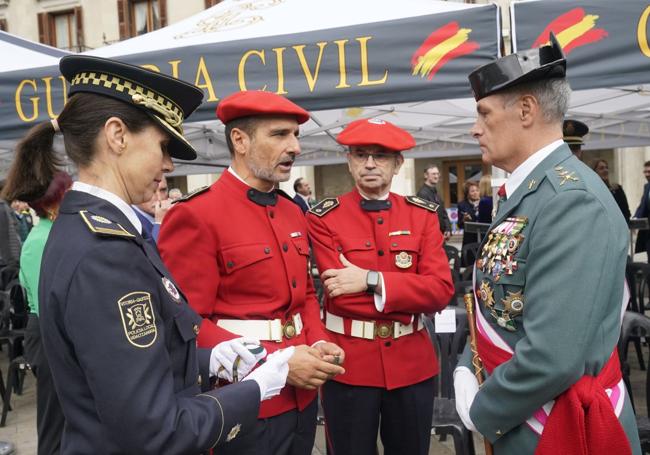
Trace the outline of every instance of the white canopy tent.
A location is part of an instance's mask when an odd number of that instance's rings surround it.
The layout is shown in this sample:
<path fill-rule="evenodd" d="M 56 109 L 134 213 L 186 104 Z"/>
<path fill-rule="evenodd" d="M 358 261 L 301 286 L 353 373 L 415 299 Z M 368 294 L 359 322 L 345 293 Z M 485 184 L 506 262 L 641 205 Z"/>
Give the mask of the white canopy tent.
<path fill-rule="evenodd" d="M 324 30 L 323 42 L 327 42 L 327 32 L 334 29 L 342 29 L 341 39 L 349 39 L 350 30 L 380 22 L 392 22 L 431 15 L 448 15 L 459 20 L 470 10 L 488 9 L 492 24 L 490 39 L 493 47 L 488 57 L 494 58 L 500 37 L 498 24 L 500 13 L 494 5 L 474 5 L 428 0 L 405 0 L 396 8 L 393 0 L 335 0 L 326 2 L 298 0 L 263 0 L 252 2 L 227 0 L 216 6 L 175 24 L 148 34 L 88 52 L 93 55 L 122 59 L 128 56 L 136 56 L 143 63 L 148 63 L 145 56 L 154 54 L 152 61 L 161 61 L 159 54 L 163 49 L 166 56 L 183 54 L 183 50 L 189 47 L 231 43 L 254 44 L 253 49 L 271 51 L 265 42 L 273 37 L 286 41 L 288 47 L 294 42 L 292 36 L 305 37 Z M 475 141 L 466 134 L 473 115 L 474 107 L 472 99 L 467 97 L 454 100 L 418 101 L 363 107 L 366 103 L 348 104 L 345 98 L 334 103 L 345 107 L 311 110 L 312 119 L 301 128 L 301 145 L 303 151 L 296 164 L 318 165 L 344 162 L 344 149 L 333 138 L 348 123 L 359 118 L 381 117 L 412 131 L 419 145 L 408 157 L 419 157 L 479 154 Z M 186 135 L 200 151 L 199 162 L 226 165 L 230 160 L 223 135 L 224 127 L 217 119 L 190 122 L 186 128 Z M 178 165 L 175 174 L 206 173 L 206 166 L 196 165 Z M 375 64 L 379 58 L 378 68 L 383 68 L 391 55 L 375 55 Z M 463 74 L 455 74 L 456 78 L 461 77 L 465 95 L 471 94 Z M 308 97 L 295 100 L 310 109 Z M 368 105 L 377 99 L 371 94 L 367 99 Z M 358 95 L 354 101 L 365 101 Z"/>

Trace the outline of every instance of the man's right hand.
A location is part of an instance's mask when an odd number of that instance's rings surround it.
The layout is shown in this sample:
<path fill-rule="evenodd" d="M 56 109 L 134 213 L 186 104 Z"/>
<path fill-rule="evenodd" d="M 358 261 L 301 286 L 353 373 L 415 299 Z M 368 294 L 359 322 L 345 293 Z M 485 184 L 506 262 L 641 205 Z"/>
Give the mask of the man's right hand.
<path fill-rule="evenodd" d="M 323 360 L 320 353 L 317 349 L 305 345 L 295 346 L 295 352 L 289 360 L 289 371 L 287 379 L 287 383 L 296 387 L 311 390 L 315 390 L 328 380 L 337 375 L 345 373 L 345 370 L 340 366 Z"/>

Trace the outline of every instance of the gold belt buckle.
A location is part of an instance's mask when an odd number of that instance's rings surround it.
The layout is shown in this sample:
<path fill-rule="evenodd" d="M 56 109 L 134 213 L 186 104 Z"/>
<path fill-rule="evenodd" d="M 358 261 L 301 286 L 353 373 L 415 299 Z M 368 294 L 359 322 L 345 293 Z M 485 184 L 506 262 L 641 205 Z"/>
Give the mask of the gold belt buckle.
<path fill-rule="evenodd" d="M 290 319 L 288 320 L 287 320 L 283 327 L 283 333 L 285 337 L 285 338 L 290 339 L 296 336 L 296 332 L 297 332 L 293 321 Z"/>
<path fill-rule="evenodd" d="M 388 338 L 392 336 L 393 332 L 393 324 L 385 323 L 379 323 L 377 326 L 375 331 L 377 336 L 380 338 Z"/>

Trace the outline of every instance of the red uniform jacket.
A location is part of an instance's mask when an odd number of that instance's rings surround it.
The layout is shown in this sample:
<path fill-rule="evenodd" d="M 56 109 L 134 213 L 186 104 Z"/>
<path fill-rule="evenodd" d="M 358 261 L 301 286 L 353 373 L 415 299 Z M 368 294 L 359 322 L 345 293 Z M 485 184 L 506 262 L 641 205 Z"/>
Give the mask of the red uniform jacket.
<path fill-rule="evenodd" d="M 442 246 L 443 239 L 435 213 L 407 202 L 404 197 L 390 193 L 388 200 L 391 205 L 387 210 L 366 211 L 361 208 L 362 197 L 355 190 L 338 198 L 341 204 L 319 217 L 310 211 L 307 217 L 312 245 L 320 273 L 331 268 L 343 268 L 338 256 L 343 253 L 350 262 L 362 268 L 382 272 L 386 298 L 384 311 L 380 313 L 376 309 L 373 296 L 362 293 L 326 299 L 326 309 L 331 313 L 341 317 L 367 321 L 397 321 L 408 324 L 422 313 L 429 314 L 442 310 L 449 302 L 454 292 L 448 261 Z M 346 352 L 345 374 L 334 379 L 347 384 L 380 387 L 392 389 L 418 383 L 438 373 L 438 363 L 426 329 L 398 338 L 368 340 L 329 332 L 332 339 Z M 406 269 L 396 266 L 400 252 L 411 256 L 412 265 Z"/>
<path fill-rule="evenodd" d="M 268 353 L 292 345 L 307 344 L 329 339 L 320 319 L 320 313 L 308 268 L 309 250 L 306 221 L 298 206 L 279 194 L 276 205 L 261 205 L 249 199 L 248 192 L 251 188 L 227 171 L 208 190 L 174 206 L 166 216 L 159 236 L 158 245 L 162 258 L 187 297 L 191 306 L 204 318 L 198 337 L 199 347 L 212 347 L 222 341 L 240 337 L 215 325 L 217 319 L 271 319 L 280 318 L 283 322 L 299 312 L 304 326 L 302 334 L 284 342 L 263 342 Z M 287 385 L 279 396 L 261 403 L 260 418 L 270 417 L 297 407 L 301 410 L 315 398 L 315 392 L 296 389 Z"/>

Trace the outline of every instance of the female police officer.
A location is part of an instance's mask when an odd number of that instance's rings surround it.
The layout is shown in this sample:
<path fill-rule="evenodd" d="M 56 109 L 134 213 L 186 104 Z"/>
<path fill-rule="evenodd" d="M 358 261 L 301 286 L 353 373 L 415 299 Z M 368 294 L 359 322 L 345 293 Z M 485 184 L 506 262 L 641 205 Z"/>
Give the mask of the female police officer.
<path fill-rule="evenodd" d="M 174 169 L 170 157 L 193 160 L 197 154 L 182 135 L 182 121 L 201 103 L 202 93 L 197 88 L 173 78 L 114 61 L 86 56 L 72 56 L 61 59 L 60 70 L 70 84 L 69 99 L 57 120 L 34 127 L 20 145 L 8 183 L 9 197 L 30 200 L 46 189 L 59 164 L 51 146 L 56 130 L 62 133 L 67 155 L 78 166 L 79 180 L 65 196 L 43 255 L 39 293 L 44 344 L 66 420 L 61 447 L 61 454 L 198 453 L 231 440 L 255 423 L 260 400 L 278 394 L 287 379 L 289 349 L 268 357 L 267 362 L 239 384 L 201 393 L 201 383 L 207 391 L 209 376 L 242 377 L 254 367 L 260 356 L 253 355 L 239 339 L 197 354 L 195 339 L 201 319 L 191 310 L 151 243 L 141 235 L 141 225 L 130 206 L 150 199 L 164 173 Z"/>

